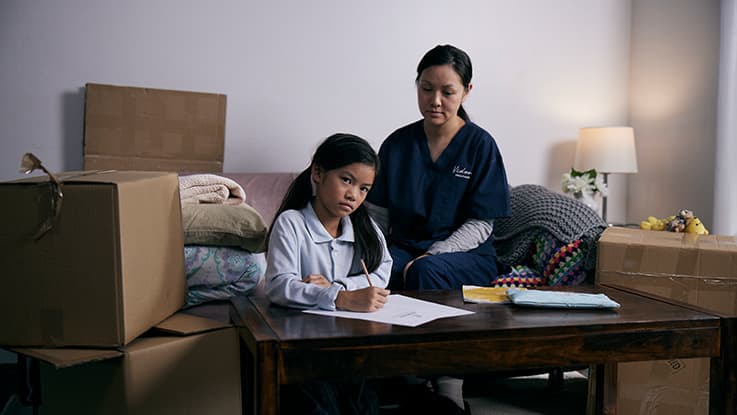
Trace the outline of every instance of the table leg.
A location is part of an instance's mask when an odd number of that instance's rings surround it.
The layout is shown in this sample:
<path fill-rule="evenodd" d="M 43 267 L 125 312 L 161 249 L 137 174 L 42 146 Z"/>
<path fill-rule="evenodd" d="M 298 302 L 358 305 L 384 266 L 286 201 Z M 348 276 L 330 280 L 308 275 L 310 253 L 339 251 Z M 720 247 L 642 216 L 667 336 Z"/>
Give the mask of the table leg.
<path fill-rule="evenodd" d="M 710 376 L 710 393 L 709 412 L 714 415 L 719 414 L 732 415 L 737 414 L 737 317 L 732 318 L 722 318 L 722 328 L 720 350 L 722 355 L 711 359 Z"/>
<path fill-rule="evenodd" d="M 271 342 L 263 342 L 251 347 L 242 342 L 241 364 L 243 407 L 242 415 L 258 415 L 265 414 L 274 415 L 279 413 L 279 381 L 276 360 L 276 344 Z"/>
<path fill-rule="evenodd" d="M 610 363 L 606 364 L 591 365 L 589 368 L 589 381 L 587 405 L 587 414 L 597 414 L 614 415 L 618 412 L 616 411 L 617 403 L 617 363 Z"/>
<path fill-rule="evenodd" d="M 276 342 L 265 342 L 257 345 L 256 355 L 254 356 L 255 382 L 255 389 L 256 393 L 255 400 L 256 414 L 269 415 L 275 415 L 279 414 L 279 407 L 280 387 L 277 366 Z"/>
<path fill-rule="evenodd" d="M 42 403 L 40 369 L 40 361 L 35 358 L 19 354 L 17 354 L 17 361 L 19 376 L 19 395 L 22 403 L 27 406 L 31 406 L 34 415 L 39 413 L 39 409 Z"/>

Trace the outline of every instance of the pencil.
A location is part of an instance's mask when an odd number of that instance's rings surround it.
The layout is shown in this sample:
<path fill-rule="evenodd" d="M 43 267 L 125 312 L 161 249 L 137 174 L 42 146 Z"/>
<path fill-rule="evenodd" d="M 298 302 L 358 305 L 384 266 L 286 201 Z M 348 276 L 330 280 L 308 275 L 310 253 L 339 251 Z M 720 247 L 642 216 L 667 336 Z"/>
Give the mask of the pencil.
<path fill-rule="evenodd" d="M 363 259 L 361 259 L 360 262 L 363 269 L 364 273 L 369 285 L 369 287 L 373 287 L 373 285 L 370 279 L 369 273 Z"/>

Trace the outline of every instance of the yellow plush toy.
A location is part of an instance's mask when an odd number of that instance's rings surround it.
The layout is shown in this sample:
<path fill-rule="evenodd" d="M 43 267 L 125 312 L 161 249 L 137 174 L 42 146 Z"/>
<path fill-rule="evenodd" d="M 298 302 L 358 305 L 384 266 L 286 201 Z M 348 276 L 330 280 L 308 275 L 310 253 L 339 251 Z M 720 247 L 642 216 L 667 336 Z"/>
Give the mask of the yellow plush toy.
<path fill-rule="evenodd" d="M 688 224 L 683 232 L 689 233 L 705 235 L 709 235 L 709 231 L 706 228 L 702 223 L 699 218 L 694 217 Z"/>
<path fill-rule="evenodd" d="M 649 216 L 645 221 L 640 221 L 640 228 L 646 230 L 662 231 L 665 230 L 666 226 L 676 216 L 671 216 L 663 219 L 659 219 L 653 216 Z"/>
<path fill-rule="evenodd" d="M 683 208 L 677 215 L 673 215 L 660 219 L 650 215 L 646 220 L 640 222 L 640 228 L 646 230 L 660 231 L 681 232 L 697 234 L 708 235 L 709 232 L 699 218 L 695 217 L 692 211 Z"/>

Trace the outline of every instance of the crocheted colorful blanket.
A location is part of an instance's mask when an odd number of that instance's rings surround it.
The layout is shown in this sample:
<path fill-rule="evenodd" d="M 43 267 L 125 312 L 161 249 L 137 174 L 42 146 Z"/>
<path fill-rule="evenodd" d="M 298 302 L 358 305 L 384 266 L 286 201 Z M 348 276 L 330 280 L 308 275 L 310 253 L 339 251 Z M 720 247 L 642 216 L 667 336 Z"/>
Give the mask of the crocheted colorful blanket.
<path fill-rule="evenodd" d="M 491 282 L 492 287 L 529 287 L 571 285 L 576 285 L 584 282 L 588 275 L 584 266 L 587 255 L 591 248 L 590 242 L 580 239 L 567 243 L 561 242 L 548 233 L 541 232 L 533 238 L 534 242 L 530 247 L 527 259 L 523 264 L 512 266 L 511 272 L 494 277 Z"/>
<path fill-rule="evenodd" d="M 576 199 L 552 191 L 540 185 L 526 184 L 510 188 L 511 217 L 505 218 L 497 218 L 494 223 L 494 243 L 499 261 L 509 267 L 521 265 L 529 251 L 530 246 L 539 235 L 548 235 L 563 243 L 570 243 L 579 240 L 590 248 L 586 250 L 583 265 L 586 270 L 594 270 L 596 262 L 595 243 L 607 225 L 595 211 Z"/>

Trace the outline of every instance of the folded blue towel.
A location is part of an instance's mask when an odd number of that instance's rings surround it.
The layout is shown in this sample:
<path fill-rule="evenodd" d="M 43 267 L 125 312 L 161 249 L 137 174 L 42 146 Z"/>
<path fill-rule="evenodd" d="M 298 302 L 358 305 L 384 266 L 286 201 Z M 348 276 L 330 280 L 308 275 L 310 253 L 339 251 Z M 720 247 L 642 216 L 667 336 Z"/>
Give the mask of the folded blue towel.
<path fill-rule="evenodd" d="M 596 294 L 580 293 L 560 291 L 534 290 L 522 290 L 514 288 L 507 289 L 507 295 L 514 304 L 526 306 L 557 308 L 619 308 L 620 304 L 612 300 L 604 294 Z"/>

